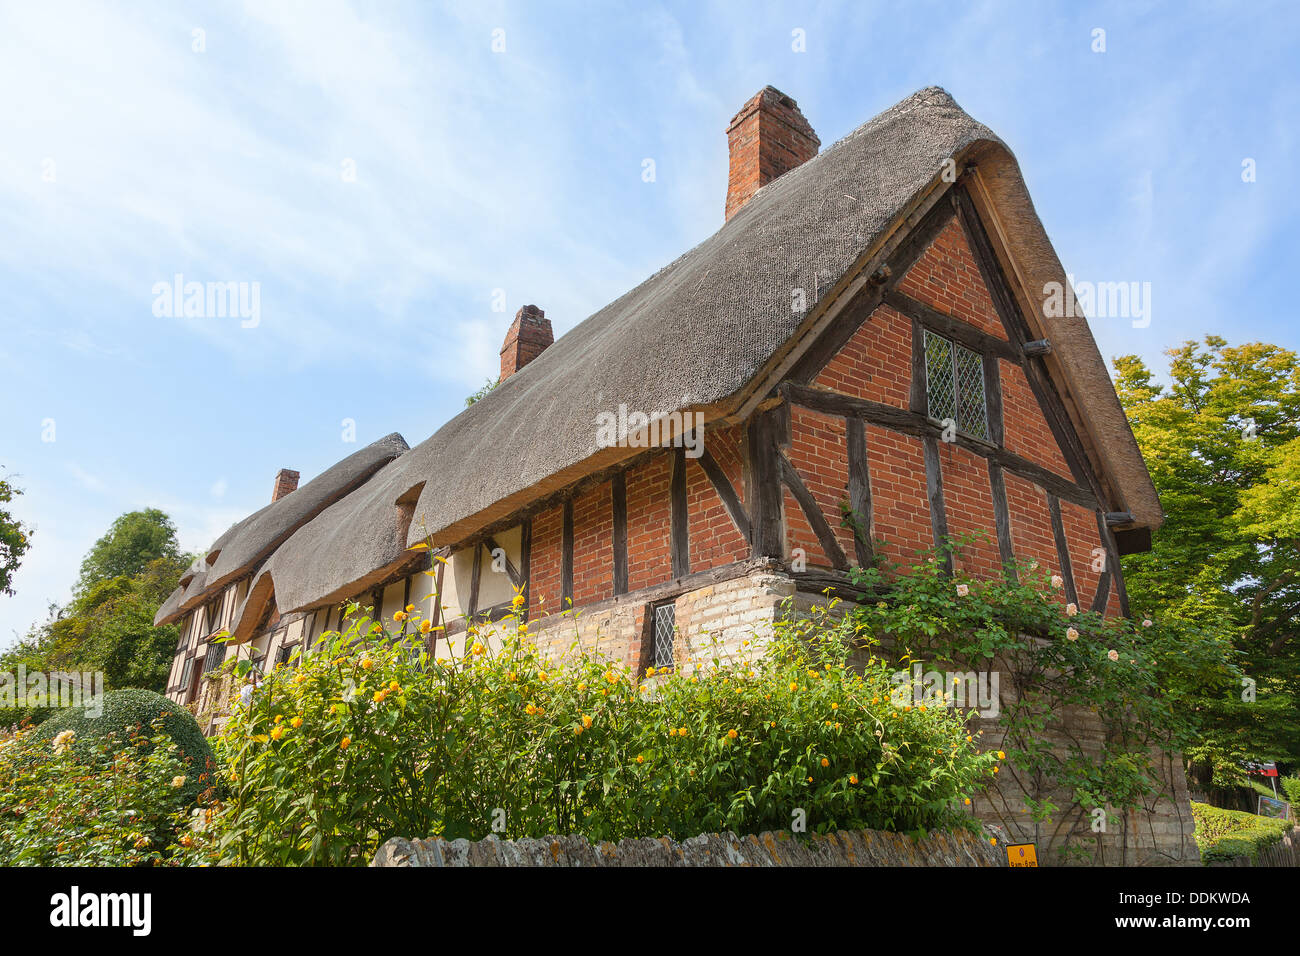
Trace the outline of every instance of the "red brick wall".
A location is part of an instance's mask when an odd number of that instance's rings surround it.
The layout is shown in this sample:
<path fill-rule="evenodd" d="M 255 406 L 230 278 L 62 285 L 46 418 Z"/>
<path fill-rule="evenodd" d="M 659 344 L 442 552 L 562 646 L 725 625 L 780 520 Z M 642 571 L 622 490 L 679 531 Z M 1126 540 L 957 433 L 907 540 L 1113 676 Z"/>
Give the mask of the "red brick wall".
<path fill-rule="evenodd" d="M 559 506 L 538 513 L 532 519 L 530 565 L 529 600 L 530 611 L 535 613 L 544 606 L 545 613 L 555 613 L 562 610 L 562 534 L 563 508 Z"/>
<path fill-rule="evenodd" d="M 905 276 L 899 286 L 901 291 L 948 315 L 962 319 L 984 332 L 1005 340 L 1007 336 L 958 221 L 954 218 L 933 242 L 921 258 Z"/>
<path fill-rule="evenodd" d="M 997 540 L 991 488 L 985 459 L 953 444 L 940 442 L 938 446 L 948 531 L 950 537 L 973 535 L 975 540 L 965 545 L 954 565 L 958 568 L 979 577 L 993 577 L 1001 574 L 1002 566 Z"/>
<path fill-rule="evenodd" d="M 999 360 L 1004 412 L 1004 447 L 1035 463 L 1071 480 L 1072 475 L 1058 444 L 1047 423 L 1042 410 L 1020 367 L 1005 360 Z"/>
<path fill-rule="evenodd" d="M 909 405 L 911 373 L 911 322 L 888 306 L 880 306 L 814 379 L 814 384 L 857 397 L 905 408 Z"/>
<path fill-rule="evenodd" d="M 628 524 L 628 590 L 635 590 L 661 583 L 671 578 L 671 509 L 669 491 L 671 472 L 671 453 L 661 453 L 628 470 L 625 477 L 626 485 Z"/>
<path fill-rule="evenodd" d="M 1046 493 L 1036 485 L 1010 472 L 1004 472 L 1004 478 L 1007 492 L 1013 550 L 1018 561 L 1023 563 L 1032 559 L 1037 561 L 1043 574 L 1060 573 L 1059 563 Z"/>
<path fill-rule="evenodd" d="M 613 596 L 613 545 L 612 484 L 606 481 L 574 498 L 573 504 L 574 545 L 573 600 L 576 607 Z"/>
<path fill-rule="evenodd" d="M 695 572 L 746 559 L 749 553 L 749 544 L 738 530 L 704 470 L 697 459 L 687 458 L 687 478 L 688 532 L 690 571 Z M 744 501 L 742 425 L 727 429 L 707 432 L 705 448 L 726 475 L 739 498 Z"/>
<path fill-rule="evenodd" d="M 848 499 L 848 471 L 845 419 L 797 407 L 791 409 L 791 443 L 787 454 L 803 482 L 819 505 L 822 513 L 835 535 L 845 555 L 852 563 L 855 558 L 852 529 L 841 527 L 840 502 Z M 795 547 L 804 548 L 810 565 L 829 567 L 831 563 L 798 502 L 787 493 L 786 509 L 788 542 L 787 553 Z"/>
<path fill-rule="evenodd" d="M 888 560 L 910 565 L 914 562 L 916 552 L 931 548 L 934 542 L 927 494 L 923 450 L 921 441 L 868 423 L 866 428 L 874 527 L 873 537 L 888 542 L 882 549 L 877 543 L 877 553 Z"/>
<path fill-rule="evenodd" d="M 1068 545 L 1079 606 L 1084 611 L 1090 607 L 1097 590 L 1100 574 L 1091 568 L 1095 559 L 1091 549 L 1101 546 L 1095 513 L 1073 503 L 1062 501 L 1060 505 L 1062 524 Z"/>

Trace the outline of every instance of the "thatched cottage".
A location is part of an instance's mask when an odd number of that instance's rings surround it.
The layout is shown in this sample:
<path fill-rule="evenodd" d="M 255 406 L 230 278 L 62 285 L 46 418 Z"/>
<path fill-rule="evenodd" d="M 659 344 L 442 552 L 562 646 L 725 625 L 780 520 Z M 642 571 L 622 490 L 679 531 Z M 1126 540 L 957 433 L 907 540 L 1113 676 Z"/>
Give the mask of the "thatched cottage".
<path fill-rule="evenodd" d="M 414 603 L 454 635 L 467 617 L 492 619 L 522 586 L 536 639 L 570 642 L 575 625 L 636 667 L 670 664 L 706 634 L 730 640 L 770 621 L 786 595 L 815 596 L 878 553 L 901 560 L 949 535 L 984 534 L 961 558 L 975 574 L 996 575 L 1013 559 L 1035 559 L 1064 578 L 1063 599 L 1112 614 L 1128 613 L 1118 555 L 1146 549 L 1162 517 L 1157 495 L 1086 321 L 1044 309 L 1046 289 L 1068 283 L 1009 149 L 937 87 L 911 95 L 824 151 L 793 99 L 768 86 L 746 103 L 729 125 L 730 167 L 724 224 L 714 235 L 555 341 L 541 309 L 522 308 L 505 336 L 499 385 L 413 449 L 394 434 L 356 452 L 299 488 L 296 473 L 280 472 L 271 503 L 224 533 L 157 614 L 157 622 L 183 622 L 168 694 L 190 704 L 227 651 L 210 636 L 228 628 L 238 652 L 273 664 L 340 623 L 345 603 L 355 600 L 386 618 Z"/>

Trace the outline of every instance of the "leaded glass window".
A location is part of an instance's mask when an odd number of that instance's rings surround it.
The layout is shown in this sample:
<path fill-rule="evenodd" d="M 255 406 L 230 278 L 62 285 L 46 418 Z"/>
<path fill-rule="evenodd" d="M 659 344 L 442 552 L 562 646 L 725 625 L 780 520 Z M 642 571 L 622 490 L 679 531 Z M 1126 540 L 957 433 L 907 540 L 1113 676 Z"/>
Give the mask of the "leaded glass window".
<path fill-rule="evenodd" d="M 985 441 L 989 441 L 989 434 L 982 358 L 980 354 L 926 329 L 924 333 L 927 402 L 929 417 L 939 421 L 950 420 L 955 423 L 958 431 Z"/>

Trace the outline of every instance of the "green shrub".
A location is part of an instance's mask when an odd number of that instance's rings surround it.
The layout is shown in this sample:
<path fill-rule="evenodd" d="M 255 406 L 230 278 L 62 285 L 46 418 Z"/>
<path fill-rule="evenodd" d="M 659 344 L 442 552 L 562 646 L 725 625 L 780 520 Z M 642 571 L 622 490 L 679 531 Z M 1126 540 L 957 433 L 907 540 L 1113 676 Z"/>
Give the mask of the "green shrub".
<path fill-rule="evenodd" d="M 450 659 L 431 661 L 419 645 L 395 639 L 367 621 L 319 643 L 297 666 L 276 668 L 246 708 L 237 708 L 217 745 L 229 767 L 231 795 L 221 820 L 223 849 L 228 861 L 253 864 L 364 863 L 389 836 L 518 837 L 577 832 L 596 840 L 668 835 L 681 838 L 724 829 L 750 833 L 805 823 L 809 832 L 858 827 L 905 831 L 972 824 L 963 800 L 991 776 L 1000 755 L 981 753 L 960 714 L 948 708 L 893 707 L 889 671 L 881 661 L 851 669 L 852 626 L 822 613 L 812 620 L 780 625 L 764 654 L 726 657 L 711 647 L 699 649 L 692 667 L 638 681 L 628 668 L 577 642 L 559 662 L 542 657 L 514 617 L 465 633 Z"/>
<path fill-rule="evenodd" d="M 1064 580 L 1031 562 L 1018 565 L 1013 576 L 979 579 L 963 571 L 962 548 L 970 539 L 956 539 L 908 568 L 886 562 L 850 572 L 857 586 L 880 599 L 859 604 L 850 611 L 857 625 L 888 648 L 902 667 L 921 662 L 926 669 L 965 671 L 975 669 L 998 672 L 1003 703 L 997 716 L 999 737 L 1015 772 L 1000 775 L 990 787 L 995 806 L 1023 805 L 1029 817 L 1049 832 L 1068 828 L 1062 854 L 1097 856 L 1102 837 L 1085 824 L 1094 808 L 1110 808 L 1110 823 L 1119 826 L 1123 813 L 1138 811 L 1169 786 L 1162 764 L 1198 738 L 1201 717 L 1197 703 L 1208 694 L 1230 695 L 1240 678 L 1221 635 L 1194 631 L 1175 622 L 1105 616 L 1067 603 Z M 1099 739 L 1074 733 L 1061 715 L 1091 712 L 1100 730 Z M 957 571 L 949 572 L 945 558 L 951 556 Z"/>
<path fill-rule="evenodd" d="M 1279 783 L 1288 802 L 1292 804 L 1293 810 L 1300 813 L 1300 777 L 1281 777 Z"/>
<path fill-rule="evenodd" d="M 214 785 L 216 765 L 212 750 L 191 714 L 170 700 L 154 692 L 140 689 L 125 689 L 107 692 L 102 699 L 102 714 L 92 717 L 80 708 L 60 711 L 36 728 L 35 735 L 48 742 L 63 731 L 72 730 L 76 735 L 76 749 L 85 750 L 102 741 L 108 744 L 110 750 L 137 741 L 141 731 L 153 726 L 155 720 L 161 720 L 161 730 L 176 744 L 178 754 L 186 766 L 186 783 L 183 789 L 184 798 L 192 802 Z"/>
<path fill-rule="evenodd" d="M 30 730 L 0 735 L 0 866 L 55 865 L 110 866 L 173 864 L 202 859 L 206 837 L 190 829 L 192 812 L 203 813 L 185 793 L 186 764 L 159 717 L 141 731 L 81 740 L 75 730 L 65 729 L 49 740 Z"/>
<path fill-rule="evenodd" d="M 1279 842 L 1283 834 L 1293 826 L 1292 822 L 1264 817 L 1249 813 L 1224 809 L 1194 802 L 1191 806 L 1195 823 L 1194 835 L 1204 863 L 1231 860 L 1245 855 L 1254 860 L 1259 851 Z"/>

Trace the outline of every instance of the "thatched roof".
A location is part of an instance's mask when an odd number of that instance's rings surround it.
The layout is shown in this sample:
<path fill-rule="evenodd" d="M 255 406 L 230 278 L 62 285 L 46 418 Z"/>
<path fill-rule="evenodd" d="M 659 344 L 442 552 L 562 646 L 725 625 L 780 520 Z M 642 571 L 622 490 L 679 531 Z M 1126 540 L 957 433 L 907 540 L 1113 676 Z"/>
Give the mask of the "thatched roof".
<path fill-rule="evenodd" d="M 1028 289 L 1066 278 L 1031 204 L 1015 158 L 992 132 L 965 114 L 944 90 L 929 87 L 898 103 L 816 157 L 765 186 L 714 235 L 564 335 L 542 354 L 360 488 L 299 529 L 266 565 L 281 612 L 303 609 L 359 592 L 399 560 L 404 547 L 430 536 L 437 545 L 454 543 L 629 451 L 597 448 L 596 415 L 622 405 L 652 414 L 702 408 L 712 421 L 735 413 L 760 374 L 819 313 L 818 303 L 841 293 L 854 269 L 875 254 L 922 197 L 936 185 L 946 161 L 977 162 L 1012 256 Z M 1106 370 L 1083 319 L 1048 320 L 1037 308 L 1031 318 L 1054 343 L 1053 372 L 1065 385 L 1066 400 L 1102 475 L 1142 526 L 1161 522 L 1158 500 Z M 406 540 L 397 540 L 397 502 L 419 494 Z M 791 311 L 792 289 L 807 290 L 808 313 Z"/>
<path fill-rule="evenodd" d="M 246 574 L 272 554 L 292 533 L 318 515 L 327 507 L 361 486 L 386 463 L 407 451 L 408 446 L 400 434 L 393 433 L 361 449 L 332 466 L 309 482 L 239 522 L 218 538 L 208 552 L 201 568 L 187 570 L 186 575 L 193 575 L 190 581 L 167 599 L 155 617 L 155 624 L 165 624 L 201 603 L 210 595 Z"/>

